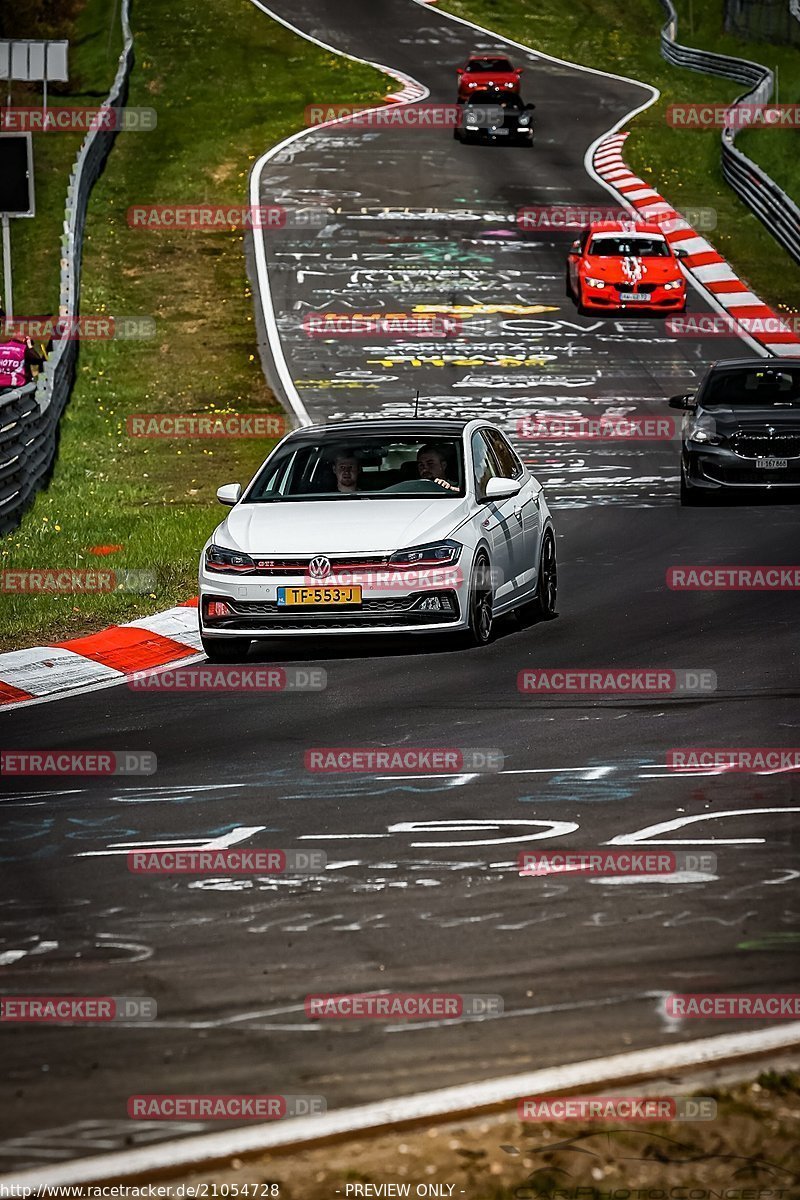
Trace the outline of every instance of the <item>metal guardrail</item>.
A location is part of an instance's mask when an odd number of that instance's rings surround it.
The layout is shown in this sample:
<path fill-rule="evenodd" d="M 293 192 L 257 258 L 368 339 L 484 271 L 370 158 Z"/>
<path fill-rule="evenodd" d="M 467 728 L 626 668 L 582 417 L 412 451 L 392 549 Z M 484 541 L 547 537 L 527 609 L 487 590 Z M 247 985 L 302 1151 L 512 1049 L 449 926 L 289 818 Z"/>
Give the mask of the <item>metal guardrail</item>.
<path fill-rule="evenodd" d="M 14 391 L 0 394 L 0 534 L 6 534 L 16 528 L 37 491 L 46 486 L 52 475 L 58 445 L 59 421 L 73 387 L 79 343 L 70 338 L 57 341 L 36 382 Z M 70 174 L 60 248 L 61 252 L 59 316 L 75 318 L 79 312 L 82 249 L 89 195 L 104 166 L 116 136 L 116 130 L 96 127 L 86 133 Z M 121 13 L 123 44 L 113 85 L 102 108 L 123 108 L 127 100 L 130 71 L 133 63 L 133 39 L 129 22 L 130 0 L 122 0 Z"/>
<path fill-rule="evenodd" d="M 767 173 L 735 146 L 737 130 L 727 125 L 722 131 L 721 156 L 723 177 L 772 235 L 796 261 L 800 262 L 800 208 Z M 669 18 L 661 31 L 661 53 L 666 60 L 674 65 L 705 73 L 715 74 L 748 85 L 748 90 L 733 101 L 731 107 L 739 103 L 768 104 L 774 93 L 774 75 L 768 67 L 750 61 L 677 44 L 677 13 L 671 0 L 660 0 Z"/>

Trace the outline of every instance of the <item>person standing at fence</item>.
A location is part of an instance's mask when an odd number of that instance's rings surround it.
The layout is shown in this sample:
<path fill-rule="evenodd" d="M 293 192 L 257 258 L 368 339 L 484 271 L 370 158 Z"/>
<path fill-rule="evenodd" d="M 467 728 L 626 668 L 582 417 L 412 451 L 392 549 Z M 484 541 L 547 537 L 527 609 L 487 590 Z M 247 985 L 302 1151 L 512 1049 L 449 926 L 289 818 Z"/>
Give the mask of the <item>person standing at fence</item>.
<path fill-rule="evenodd" d="M 13 324 L 6 321 L 5 312 L 0 308 L 0 393 L 7 392 L 21 387 L 33 381 L 33 369 L 40 370 L 44 361 L 43 357 L 37 352 L 30 337 L 21 337 L 13 332 Z M 11 325 L 10 331 L 6 331 L 7 325 Z"/>

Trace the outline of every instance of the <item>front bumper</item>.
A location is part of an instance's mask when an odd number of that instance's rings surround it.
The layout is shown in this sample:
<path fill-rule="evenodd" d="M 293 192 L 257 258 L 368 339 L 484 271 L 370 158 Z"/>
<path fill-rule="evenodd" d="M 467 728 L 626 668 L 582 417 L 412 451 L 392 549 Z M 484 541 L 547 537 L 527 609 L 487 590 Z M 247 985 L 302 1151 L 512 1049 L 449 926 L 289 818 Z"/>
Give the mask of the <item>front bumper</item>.
<path fill-rule="evenodd" d="M 662 287 L 657 287 L 653 292 L 648 294 L 648 300 L 630 301 L 622 301 L 615 285 L 610 285 L 603 289 L 595 288 L 581 282 L 581 304 L 587 311 L 600 312 L 631 312 L 635 311 L 648 312 L 672 313 L 684 311 L 686 304 L 686 288 L 666 290 Z"/>
<path fill-rule="evenodd" d="M 740 455 L 725 447 L 694 443 L 685 443 L 683 449 L 683 462 L 687 482 L 692 487 L 714 490 L 729 488 L 770 488 L 800 489 L 800 457 L 787 457 L 787 467 L 770 470 L 756 467 L 756 459 Z"/>
<path fill-rule="evenodd" d="M 408 578 L 390 585 L 363 581 L 356 573 L 347 582 L 362 587 L 361 605 L 283 606 L 278 604 L 277 589 L 281 587 L 302 587 L 310 585 L 303 577 L 285 576 L 262 578 L 251 576 L 232 577 L 202 570 L 199 581 L 199 616 L 201 633 L 207 637 L 248 637 L 252 639 L 312 635 L 412 633 L 457 630 L 466 628 L 468 610 L 468 585 L 457 567 L 428 571 L 417 587 L 411 571 Z M 208 609 L 210 601 L 223 601 L 228 611 L 225 616 L 209 617 Z M 437 598 L 441 607 L 433 608 L 430 603 Z"/>

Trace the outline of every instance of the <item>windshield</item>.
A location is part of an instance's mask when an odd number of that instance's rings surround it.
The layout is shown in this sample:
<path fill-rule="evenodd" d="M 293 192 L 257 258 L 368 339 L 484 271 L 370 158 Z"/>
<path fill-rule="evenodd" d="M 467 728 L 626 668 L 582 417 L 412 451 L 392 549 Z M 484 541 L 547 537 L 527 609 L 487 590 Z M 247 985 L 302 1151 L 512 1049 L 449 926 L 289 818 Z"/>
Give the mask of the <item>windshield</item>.
<path fill-rule="evenodd" d="M 592 237 L 588 253 L 593 256 L 606 257 L 663 257 L 670 256 L 670 251 L 667 244 L 663 239 L 655 238 L 604 235 Z"/>
<path fill-rule="evenodd" d="M 711 377 L 701 399 L 702 408 L 723 407 L 773 407 L 778 408 L 800 406 L 800 367 L 792 368 L 782 366 L 781 368 L 749 369 L 736 368 L 716 373 Z"/>
<path fill-rule="evenodd" d="M 339 443 L 329 437 L 313 442 L 304 440 L 289 444 L 264 466 L 245 502 L 278 502 L 283 501 L 393 499 L 429 497 L 446 499 L 465 495 L 462 443 L 458 438 L 431 439 L 410 436 L 393 438 L 363 437 Z"/>
<path fill-rule="evenodd" d="M 505 58 L 488 58 L 484 59 L 470 61 L 467 65 L 467 70 L 472 73 L 488 73 L 492 72 L 507 73 L 513 73 L 514 68 L 509 60 Z"/>

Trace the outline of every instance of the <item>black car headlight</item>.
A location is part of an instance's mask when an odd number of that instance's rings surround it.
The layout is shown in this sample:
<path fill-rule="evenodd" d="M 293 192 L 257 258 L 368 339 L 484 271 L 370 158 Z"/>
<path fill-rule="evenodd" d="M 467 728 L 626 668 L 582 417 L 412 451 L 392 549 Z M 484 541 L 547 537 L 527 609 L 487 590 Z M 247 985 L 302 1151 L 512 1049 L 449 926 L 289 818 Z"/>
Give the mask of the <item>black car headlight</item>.
<path fill-rule="evenodd" d="M 212 544 L 205 552 L 205 566 L 208 571 L 219 573 L 235 574 L 254 573 L 256 569 L 252 558 L 248 555 Z"/>
<path fill-rule="evenodd" d="M 439 542 L 424 545 L 397 552 L 390 558 L 388 566 L 393 567 L 417 567 L 426 568 L 450 565 L 458 561 L 462 548 L 460 544 L 451 540 L 444 540 Z"/>

